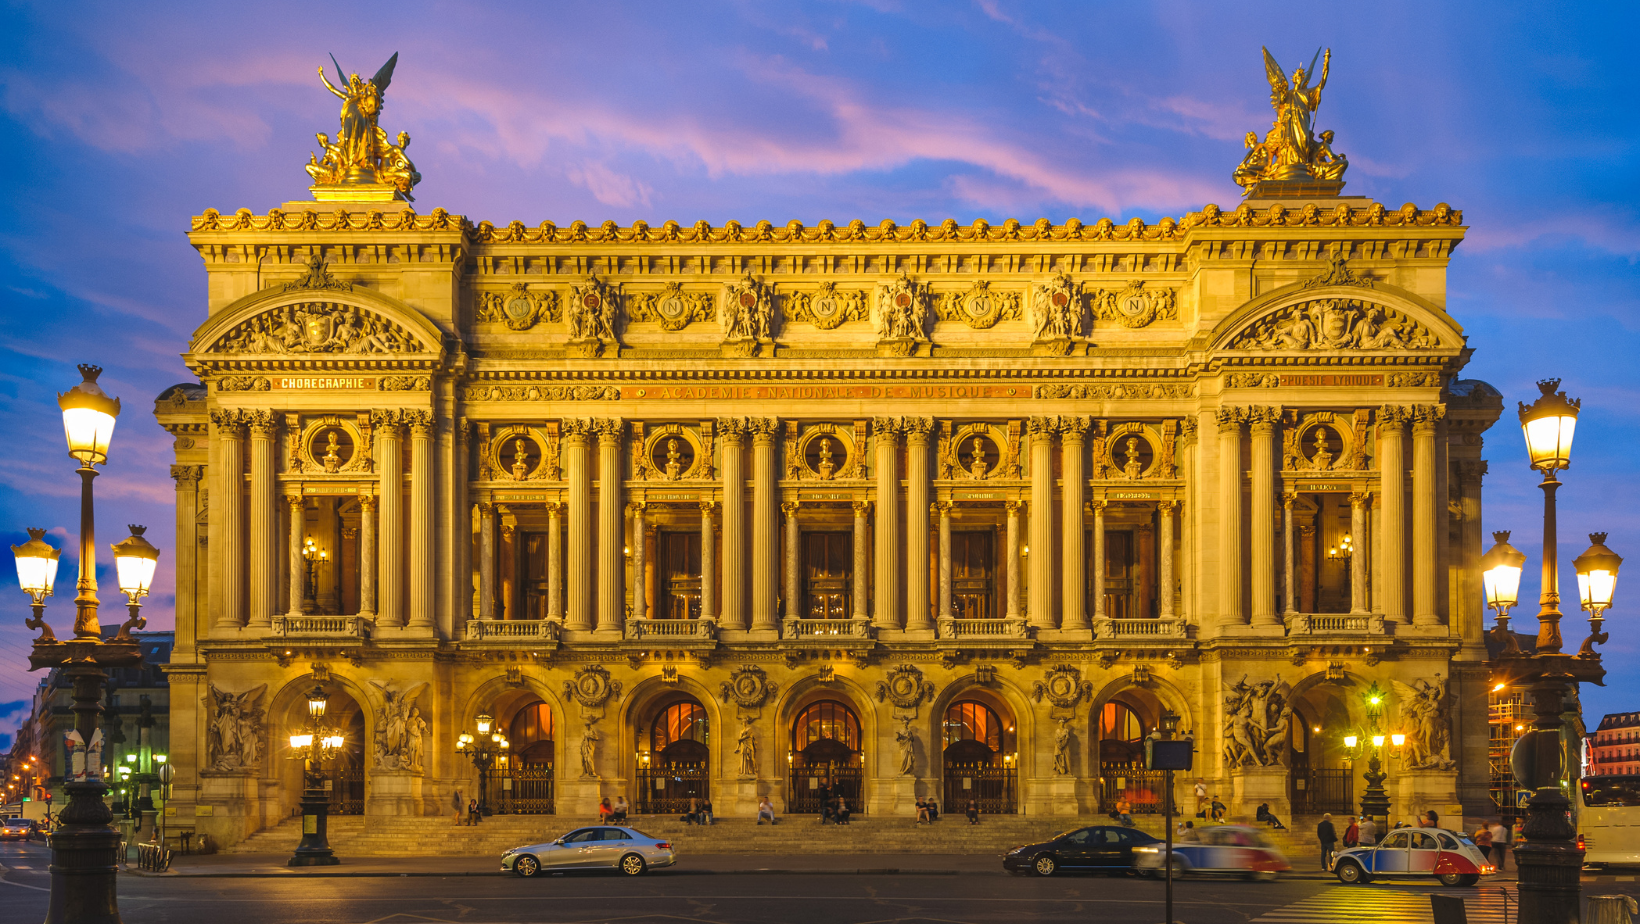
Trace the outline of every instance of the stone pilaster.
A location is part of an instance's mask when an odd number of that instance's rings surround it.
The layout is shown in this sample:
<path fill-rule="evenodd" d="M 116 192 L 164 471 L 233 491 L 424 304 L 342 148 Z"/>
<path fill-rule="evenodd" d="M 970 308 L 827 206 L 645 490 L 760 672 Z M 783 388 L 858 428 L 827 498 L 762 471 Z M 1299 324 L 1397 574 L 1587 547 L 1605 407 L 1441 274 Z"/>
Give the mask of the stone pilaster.
<path fill-rule="evenodd" d="M 934 626 L 929 598 L 930 577 L 929 520 L 929 436 L 934 422 L 930 418 L 911 417 L 904 420 L 904 430 L 906 437 L 906 597 L 906 630 L 931 630 Z"/>
<path fill-rule="evenodd" d="M 377 410 L 371 416 L 378 444 L 375 457 L 379 478 L 379 513 L 380 519 L 378 561 L 379 568 L 378 605 L 377 625 L 396 628 L 405 624 L 404 592 L 405 554 L 403 508 L 403 460 L 400 442 L 402 423 L 401 412 L 394 410 Z"/>
<path fill-rule="evenodd" d="M 799 504 L 795 501 L 782 502 L 780 508 L 785 519 L 784 602 L 784 616 L 788 619 L 803 619 L 801 564 L 802 559 L 800 525 L 798 518 Z"/>
<path fill-rule="evenodd" d="M 245 580 L 243 471 L 244 424 L 240 412 L 229 410 L 212 411 L 211 418 L 216 430 L 216 487 L 210 496 L 210 503 L 221 510 L 220 534 L 213 538 L 220 547 L 220 552 L 211 556 L 217 560 L 213 574 L 220 586 L 220 607 L 215 626 L 235 630 L 245 623 Z"/>
<path fill-rule="evenodd" d="M 360 506 L 359 573 L 359 615 L 374 619 L 376 614 L 377 563 L 377 520 L 378 498 L 372 494 L 360 494 L 359 499 Z M 293 600 L 295 586 L 293 581 Z"/>
<path fill-rule="evenodd" d="M 1090 625 L 1086 605 L 1086 571 L 1084 503 L 1086 480 L 1084 472 L 1084 440 L 1090 421 L 1086 417 L 1069 416 L 1060 418 L 1061 462 L 1061 627 L 1068 630 L 1086 630 Z M 1102 538 L 1096 538 L 1095 545 L 1102 545 Z"/>
<path fill-rule="evenodd" d="M 1370 502 L 1370 494 L 1362 491 L 1355 491 L 1350 494 L 1351 516 L 1351 537 L 1354 550 L 1350 561 L 1351 581 L 1351 614 L 1364 615 L 1369 614 L 1367 578 L 1368 565 L 1371 555 L 1371 546 L 1367 534 L 1367 506 Z"/>
<path fill-rule="evenodd" d="M 1442 623 L 1438 606 L 1438 557 L 1437 523 L 1445 523 L 1444 507 L 1437 508 L 1438 478 L 1436 444 L 1437 430 L 1446 410 L 1443 404 L 1413 406 L 1413 621 L 1415 626 L 1437 626 Z"/>
<path fill-rule="evenodd" d="M 409 602 L 408 627 L 431 630 L 435 624 L 434 515 L 436 476 L 434 470 L 433 440 L 435 421 L 430 411 L 416 411 L 405 415 L 411 434 L 411 460 L 409 538 Z"/>
<path fill-rule="evenodd" d="M 550 621 L 562 621 L 564 616 L 564 597 L 562 504 L 554 502 L 545 505 L 548 521 L 547 548 L 547 596 L 546 619 Z"/>
<path fill-rule="evenodd" d="M 857 619 L 868 618 L 868 576 L 870 572 L 869 539 L 869 521 L 871 501 L 855 500 L 853 504 L 853 571 L 851 577 L 852 605 L 851 616 Z"/>
<path fill-rule="evenodd" d="M 275 454 L 278 426 L 274 413 L 262 410 L 247 413 L 250 438 L 249 548 L 250 582 L 248 626 L 264 630 L 270 626 L 277 599 L 279 514 L 275 490 Z"/>
<path fill-rule="evenodd" d="M 1020 588 L 1020 510 L 1023 504 L 1016 500 L 1010 500 L 1005 503 L 1006 512 L 1005 583 L 1005 614 L 1008 619 L 1017 618 L 1019 614 Z"/>
<path fill-rule="evenodd" d="M 899 422 L 893 418 L 879 417 L 872 421 L 876 453 L 876 512 L 874 553 L 874 625 L 880 629 L 900 629 L 898 602 L 900 552 L 897 517 L 899 500 L 898 447 Z"/>
<path fill-rule="evenodd" d="M 628 506 L 630 512 L 631 552 L 631 617 L 637 619 L 649 618 L 646 573 L 647 549 L 647 526 L 645 514 L 645 503 L 633 503 Z"/>
<path fill-rule="evenodd" d="M 1055 482 L 1052 459 L 1053 442 L 1057 429 L 1056 419 L 1048 417 L 1032 417 L 1027 422 L 1030 443 L 1031 487 L 1028 553 L 1029 576 L 1027 618 L 1031 626 L 1050 629 L 1057 627 L 1056 615 L 1053 611 L 1053 570 L 1054 560 L 1053 505 Z"/>
<path fill-rule="evenodd" d="M 1387 404 L 1379 409 L 1379 440 L 1378 463 L 1381 480 L 1382 530 L 1378 540 L 1382 558 L 1381 571 L 1382 605 L 1386 621 L 1394 625 L 1407 622 L 1406 575 L 1406 550 L 1404 432 L 1409 415 L 1406 408 Z"/>
<path fill-rule="evenodd" d="M 1176 614 L 1175 601 L 1176 597 L 1174 519 L 1178 503 L 1174 501 L 1163 501 L 1158 506 L 1159 529 L 1158 534 L 1158 576 L 1157 585 L 1159 618 L 1165 619 L 1174 618 Z"/>
<path fill-rule="evenodd" d="M 1105 597 L 1106 593 L 1107 571 L 1105 521 L 1106 500 L 1096 499 L 1088 504 L 1092 521 L 1093 543 L 1093 569 L 1091 594 L 1093 598 L 1093 616 L 1095 620 L 1102 620 L 1108 617 Z"/>
<path fill-rule="evenodd" d="M 597 577 L 596 629 L 600 632 L 620 634 L 624 624 L 624 581 L 625 561 L 624 510 L 621 459 L 625 425 L 621 418 L 597 418 L 592 423 L 598 440 L 599 472 L 598 498 Z"/>
<path fill-rule="evenodd" d="M 175 609 L 177 648 L 192 652 L 196 637 L 205 634 L 198 623 L 201 586 L 197 579 L 198 565 L 199 534 L 197 516 L 199 486 L 205 467 L 197 465 L 172 465 L 170 470 L 176 486 L 175 529 L 175 570 L 177 589 Z"/>
<path fill-rule="evenodd" d="M 778 567 L 776 553 L 778 548 L 776 515 L 779 477 L 776 465 L 776 443 L 779 437 L 780 422 L 773 418 L 752 418 L 749 425 L 753 435 L 752 588 L 752 630 L 774 630 L 778 628 L 779 615 L 777 609 Z"/>
<path fill-rule="evenodd" d="M 713 516 L 718 504 L 709 500 L 699 502 L 700 516 L 701 574 L 700 614 L 701 620 L 714 621 L 717 617 L 716 537 Z"/>
<path fill-rule="evenodd" d="M 479 619 L 490 620 L 495 618 L 496 559 L 495 538 L 495 505 L 486 500 L 475 504 L 478 513 L 479 529 L 479 581 L 477 613 Z"/>
<path fill-rule="evenodd" d="M 288 511 L 288 533 L 286 543 L 286 550 L 288 562 L 288 616 L 303 616 L 302 606 L 305 588 L 305 561 L 303 557 L 303 534 L 305 518 L 305 498 L 299 494 L 285 495 L 285 500 Z"/>
<path fill-rule="evenodd" d="M 1298 613 L 1296 591 L 1295 554 L 1297 537 L 1294 516 L 1294 505 L 1297 499 L 1297 493 L 1289 491 L 1282 494 L 1283 552 L 1283 614 L 1289 617 Z"/>
<path fill-rule="evenodd" d="M 1251 499 L 1251 556 L 1249 572 L 1251 581 L 1252 625 L 1268 627 L 1281 624 L 1275 608 L 1275 495 L 1274 437 L 1282 409 L 1277 406 L 1255 406 L 1249 408 L 1252 464 Z"/>
<path fill-rule="evenodd" d="M 1247 618 L 1243 603 L 1242 491 L 1241 432 L 1245 414 L 1244 408 L 1226 407 L 1215 411 L 1219 434 L 1220 504 L 1221 512 L 1219 606 L 1221 624 L 1231 626 L 1246 625 Z"/>
<path fill-rule="evenodd" d="M 592 485 L 590 447 L 593 432 L 592 419 L 571 419 L 562 420 L 562 452 L 568 482 L 566 595 L 565 630 L 590 631 L 593 627 L 593 601 L 592 597 L 593 547 Z"/>
<path fill-rule="evenodd" d="M 934 512 L 938 519 L 938 613 L 940 618 L 953 618 L 952 581 L 952 503 L 948 501 L 933 503 Z"/>
<path fill-rule="evenodd" d="M 745 602 L 746 547 L 744 485 L 744 438 L 747 431 L 746 421 L 742 418 L 725 418 L 717 420 L 722 439 L 722 547 L 721 616 L 719 623 L 725 629 L 744 630 L 748 623 Z"/>

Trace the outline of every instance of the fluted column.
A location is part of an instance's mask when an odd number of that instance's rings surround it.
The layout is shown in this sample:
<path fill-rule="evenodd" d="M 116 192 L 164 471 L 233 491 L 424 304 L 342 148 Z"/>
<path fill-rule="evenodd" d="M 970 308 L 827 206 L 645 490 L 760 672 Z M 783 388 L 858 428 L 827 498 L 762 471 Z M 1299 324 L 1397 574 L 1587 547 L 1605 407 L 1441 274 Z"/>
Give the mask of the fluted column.
<path fill-rule="evenodd" d="M 721 626 L 727 629 L 746 629 L 748 624 L 745 600 L 746 549 L 744 486 L 744 438 L 747 431 L 745 418 L 718 419 L 717 428 L 722 438 L 722 501 L 721 524 L 722 537 Z"/>
<path fill-rule="evenodd" d="M 897 513 L 899 504 L 898 445 L 899 422 L 893 418 L 874 418 L 873 425 L 876 453 L 876 514 L 874 552 L 875 562 L 874 595 L 874 626 L 883 629 L 899 629 L 900 625 L 897 603 L 898 597 L 900 550 L 898 535 Z"/>
<path fill-rule="evenodd" d="M 1085 433 L 1089 425 L 1088 417 L 1060 417 L 1061 460 L 1062 532 L 1061 565 L 1061 627 L 1065 629 L 1086 629 L 1090 625 L 1087 609 L 1086 565 L 1084 503 L 1086 481 L 1083 462 Z M 1102 531 L 1096 525 L 1096 548 L 1103 545 Z M 1101 604 L 1095 603 L 1096 612 Z"/>
<path fill-rule="evenodd" d="M 285 500 L 288 510 L 288 530 L 286 546 L 288 565 L 288 577 L 289 616 L 301 616 L 305 589 L 305 560 L 302 553 L 305 518 L 305 499 L 301 494 L 286 495 Z"/>
<path fill-rule="evenodd" d="M 403 461 L 400 439 L 402 420 L 400 411 L 375 411 L 372 416 L 378 440 L 378 448 L 375 456 L 379 477 L 379 512 L 380 518 L 378 559 L 379 573 L 377 624 L 386 627 L 396 627 L 405 625 L 404 594 L 405 553 L 403 511 Z"/>
<path fill-rule="evenodd" d="M 475 504 L 479 517 L 479 573 L 478 618 L 485 620 L 494 619 L 496 567 L 494 504 L 489 502 L 480 502 Z"/>
<path fill-rule="evenodd" d="M 434 515 L 435 477 L 433 461 L 433 430 L 435 422 L 430 412 L 420 411 L 407 416 L 411 432 L 411 443 L 409 587 L 409 626 L 430 629 L 434 626 Z"/>
<path fill-rule="evenodd" d="M 871 503 L 865 500 L 854 500 L 853 505 L 853 569 L 851 577 L 852 605 L 851 618 L 863 619 L 868 617 L 868 576 L 870 569 L 868 521 Z"/>
<path fill-rule="evenodd" d="M 938 613 L 941 618 L 953 618 L 952 581 L 952 502 L 944 501 L 933 505 L 936 510 L 938 518 Z"/>
<path fill-rule="evenodd" d="M 784 599 L 784 616 L 788 619 L 799 619 L 805 616 L 802 609 L 801 556 L 800 524 L 798 518 L 799 505 L 795 500 L 781 503 L 780 508 L 785 518 Z"/>
<path fill-rule="evenodd" d="M 1259 626 L 1280 625 L 1275 606 L 1275 493 L 1274 438 L 1281 411 L 1280 407 L 1256 406 L 1249 409 L 1251 416 L 1252 495 L 1251 508 L 1251 538 L 1252 624 Z"/>
<path fill-rule="evenodd" d="M 377 560 L 377 530 L 376 526 L 378 499 L 374 494 L 361 494 L 359 498 L 360 508 L 359 559 L 359 615 L 373 620 L 376 614 Z"/>
<path fill-rule="evenodd" d="M 256 628 L 269 628 L 276 603 L 277 589 L 278 510 L 275 492 L 274 453 L 277 425 L 274 415 L 266 410 L 249 412 L 250 456 L 249 535 L 248 541 L 250 582 L 249 607 L 249 626 Z"/>
<path fill-rule="evenodd" d="M 628 506 L 631 513 L 631 539 L 630 543 L 632 568 L 631 575 L 631 617 L 638 619 L 648 618 L 647 584 L 645 574 L 647 554 L 646 543 L 647 524 L 644 513 L 646 504 L 633 503 Z"/>
<path fill-rule="evenodd" d="M 1383 613 L 1387 622 L 1398 624 L 1407 622 L 1406 586 L 1405 519 L 1404 426 L 1408 416 L 1405 408 L 1386 404 L 1379 410 L 1379 441 L 1378 464 L 1380 469 L 1382 504 L 1382 534 L 1379 539 L 1382 558 Z"/>
<path fill-rule="evenodd" d="M 1053 533 L 1053 499 L 1055 483 L 1052 459 L 1052 444 L 1057 427 L 1056 419 L 1049 417 L 1033 417 L 1028 420 L 1031 460 L 1031 489 L 1028 552 L 1029 576 L 1029 597 L 1027 617 L 1031 626 L 1050 629 L 1057 627 L 1056 614 L 1052 611 L 1054 550 Z"/>
<path fill-rule="evenodd" d="M 777 628 L 779 620 L 777 602 L 778 594 L 777 523 L 776 519 L 778 488 L 775 445 L 779 435 L 779 421 L 773 418 L 753 418 L 750 423 L 753 434 L 752 593 L 752 630 L 772 630 Z"/>
<path fill-rule="evenodd" d="M 564 612 L 563 605 L 563 564 L 562 503 L 547 503 L 546 510 L 548 521 L 547 550 L 547 603 L 546 620 L 562 621 Z"/>
<path fill-rule="evenodd" d="M 1437 497 L 1436 433 L 1439 423 L 1445 414 L 1445 405 L 1415 405 L 1413 413 L 1413 621 L 1416 626 L 1438 626 L 1441 622 L 1437 602 L 1438 581 L 1437 565 L 1445 563 L 1439 560 L 1437 529 L 1438 518 Z"/>
<path fill-rule="evenodd" d="M 1227 407 L 1216 410 L 1216 418 L 1220 436 L 1219 464 L 1221 480 L 1220 491 L 1221 521 L 1220 602 L 1220 620 L 1225 625 L 1245 625 L 1247 621 L 1242 599 L 1243 576 L 1242 550 L 1241 429 L 1246 412 L 1243 408 Z"/>
<path fill-rule="evenodd" d="M 1164 619 L 1175 618 L 1175 590 L 1174 543 L 1174 517 L 1179 502 L 1165 500 L 1158 505 L 1159 522 L 1158 541 L 1159 548 L 1157 577 L 1158 617 Z"/>
<path fill-rule="evenodd" d="M 1296 492 L 1284 492 L 1282 497 L 1283 505 L 1283 611 L 1288 617 L 1297 613 L 1295 559 L 1296 536 L 1295 534 L 1294 507 L 1297 497 Z"/>
<path fill-rule="evenodd" d="M 593 629 L 592 573 L 593 565 L 593 531 L 590 444 L 593 432 L 591 419 L 565 419 L 562 423 L 563 452 L 568 482 L 566 598 L 565 629 L 586 631 Z"/>
<path fill-rule="evenodd" d="M 1361 491 L 1355 491 L 1350 495 L 1351 513 L 1351 530 L 1353 553 L 1350 560 L 1351 582 L 1351 614 L 1364 615 L 1369 612 L 1367 592 L 1367 566 L 1371 553 L 1371 546 L 1367 538 L 1367 506 L 1371 495 Z"/>
<path fill-rule="evenodd" d="M 704 620 L 715 621 L 718 615 L 717 604 L 716 569 L 716 538 L 713 517 L 713 512 L 717 506 L 716 501 L 704 500 L 699 503 L 701 518 L 700 522 L 701 564 L 700 618 Z"/>
<path fill-rule="evenodd" d="M 620 633 L 624 623 L 624 577 L 625 563 L 624 508 L 621 463 L 621 452 L 625 424 L 621 418 L 597 418 L 593 424 L 597 436 L 599 465 L 598 506 L 597 603 L 596 614 L 598 631 Z"/>
<path fill-rule="evenodd" d="M 1020 582 L 1020 510 L 1023 504 L 1016 500 L 1010 500 L 1005 503 L 1006 511 L 1005 614 L 1008 619 L 1017 618 L 1019 614 Z"/>
<path fill-rule="evenodd" d="M 1106 600 L 1107 566 L 1107 556 L 1104 513 L 1108 503 L 1102 499 L 1090 502 L 1093 538 L 1093 569 L 1091 594 L 1093 598 L 1093 614 L 1096 619 L 1108 618 Z"/>
<path fill-rule="evenodd" d="M 932 418 L 910 417 L 904 420 L 906 439 L 906 630 L 926 630 L 934 628 L 929 601 L 930 569 L 929 542 L 929 437 L 933 424 Z"/>

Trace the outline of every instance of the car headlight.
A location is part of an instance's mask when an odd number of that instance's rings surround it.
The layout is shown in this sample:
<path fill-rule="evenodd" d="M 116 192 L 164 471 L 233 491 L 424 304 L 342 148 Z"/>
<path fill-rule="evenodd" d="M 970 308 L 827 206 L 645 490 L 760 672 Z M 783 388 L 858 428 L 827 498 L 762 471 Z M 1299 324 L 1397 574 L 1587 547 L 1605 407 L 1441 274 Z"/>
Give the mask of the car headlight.
<path fill-rule="evenodd" d="M 1013 848 L 1007 852 L 1009 856 L 1019 853 L 1026 848 L 1023 846 Z"/>
<path fill-rule="evenodd" d="M 1155 854 L 1160 852 L 1157 848 L 1151 847 L 1136 847 L 1133 851 L 1134 853 Z"/>

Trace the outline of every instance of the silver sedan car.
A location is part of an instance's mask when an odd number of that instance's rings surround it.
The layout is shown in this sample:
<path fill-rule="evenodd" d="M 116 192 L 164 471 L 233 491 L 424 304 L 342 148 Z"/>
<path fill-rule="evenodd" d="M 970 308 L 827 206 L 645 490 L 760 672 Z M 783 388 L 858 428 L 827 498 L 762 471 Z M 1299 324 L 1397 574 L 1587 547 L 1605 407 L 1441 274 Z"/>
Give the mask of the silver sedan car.
<path fill-rule="evenodd" d="M 675 863 L 675 854 L 669 842 L 651 837 L 629 827 L 596 826 L 576 829 L 552 842 L 519 847 L 506 851 L 501 860 L 501 870 L 514 872 L 521 877 L 530 877 L 542 872 L 578 869 L 617 869 L 626 875 L 637 876 L 652 868 L 668 867 Z"/>

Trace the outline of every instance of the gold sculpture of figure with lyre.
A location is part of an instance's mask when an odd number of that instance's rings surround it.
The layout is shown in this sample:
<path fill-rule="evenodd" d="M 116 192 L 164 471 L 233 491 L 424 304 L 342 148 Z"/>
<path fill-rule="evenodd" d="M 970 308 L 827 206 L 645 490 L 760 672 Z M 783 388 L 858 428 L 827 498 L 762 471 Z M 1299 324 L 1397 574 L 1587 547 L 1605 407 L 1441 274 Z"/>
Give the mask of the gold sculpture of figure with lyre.
<path fill-rule="evenodd" d="M 1272 127 L 1261 140 L 1255 131 L 1246 135 L 1247 153 L 1232 175 L 1248 196 L 1336 196 L 1344 184 L 1342 177 L 1348 165 L 1346 158 L 1331 150 L 1332 131 L 1322 132 L 1319 141 L 1314 131 L 1314 119 L 1330 70 L 1330 49 L 1316 53 L 1322 64 L 1318 82 L 1310 84 L 1316 62 L 1295 69 L 1290 80 L 1267 49 L 1263 49 L 1266 75 L 1271 87 L 1271 104 L 1276 114 Z"/>
<path fill-rule="evenodd" d="M 400 131 L 395 145 L 378 125 L 384 98 L 399 56 L 395 53 L 368 81 L 354 73 L 341 80 L 342 68 L 336 63 L 341 89 L 331 83 L 319 67 L 319 74 L 325 87 L 341 100 L 340 132 L 333 141 L 325 132 L 315 136 L 324 152 L 322 158 L 311 154 L 306 169 L 315 184 L 310 188 L 316 201 L 389 201 L 395 199 L 414 201 L 410 191 L 422 178 L 404 152 L 410 141 L 408 133 Z"/>

